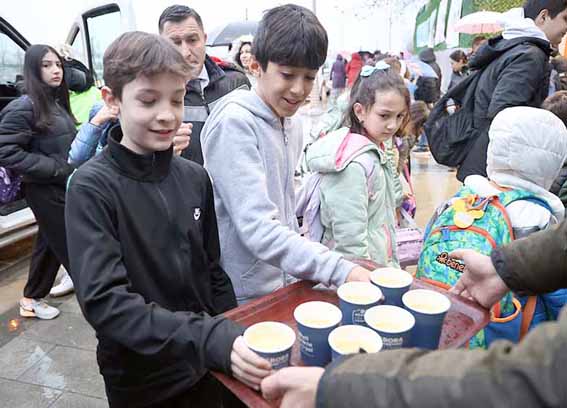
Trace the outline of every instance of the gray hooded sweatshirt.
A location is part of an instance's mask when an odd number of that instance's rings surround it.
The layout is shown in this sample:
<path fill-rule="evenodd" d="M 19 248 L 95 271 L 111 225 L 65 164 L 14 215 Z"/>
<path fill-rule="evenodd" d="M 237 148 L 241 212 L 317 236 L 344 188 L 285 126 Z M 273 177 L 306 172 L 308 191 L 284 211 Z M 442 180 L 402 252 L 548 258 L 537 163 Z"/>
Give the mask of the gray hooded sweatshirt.
<path fill-rule="evenodd" d="M 355 265 L 321 244 L 309 241 L 299 235 L 295 211 L 294 172 L 302 150 L 302 136 L 301 121 L 297 118 L 287 118 L 282 122 L 254 91 L 234 91 L 217 104 L 208 119 L 201 135 L 205 166 L 212 177 L 221 248 L 221 264 L 232 280 L 238 302 L 242 303 L 274 291 L 294 280 L 287 273 L 296 278 L 337 285 L 342 284 Z"/>

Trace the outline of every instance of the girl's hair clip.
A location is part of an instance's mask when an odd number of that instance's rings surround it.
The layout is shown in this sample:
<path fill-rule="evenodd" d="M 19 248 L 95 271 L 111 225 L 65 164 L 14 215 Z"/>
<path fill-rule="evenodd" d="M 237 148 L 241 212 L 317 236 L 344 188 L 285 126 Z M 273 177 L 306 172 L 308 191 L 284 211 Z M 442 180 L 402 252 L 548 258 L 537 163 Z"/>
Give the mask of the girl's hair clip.
<path fill-rule="evenodd" d="M 389 69 L 390 67 L 391 66 L 383 61 L 378 61 L 375 66 L 365 65 L 361 70 L 360 76 L 364 77 L 368 77 L 374 73 L 378 71 L 384 71 Z"/>

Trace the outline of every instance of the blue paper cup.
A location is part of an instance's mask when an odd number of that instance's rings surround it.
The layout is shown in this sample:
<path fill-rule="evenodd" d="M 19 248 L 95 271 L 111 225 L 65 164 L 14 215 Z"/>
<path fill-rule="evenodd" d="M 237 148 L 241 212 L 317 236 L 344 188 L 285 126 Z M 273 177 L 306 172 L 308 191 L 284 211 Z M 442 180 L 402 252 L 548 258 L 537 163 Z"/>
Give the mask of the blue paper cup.
<path fill-rule="evenodd" d="M 347 325 L 355 324 L 358 325 L 364 325 L 364 314 L 368 309 L 381 303 L 384 298 L 380 289 L 372 284 L 367 282 L 349 282 L 340 286 L 337 291 L 339 299 L 339 307 L 343 315 L 342 324 Z"/>
<path fill-rule="evenodd" d="M 285 324 L 278 322 L 267 321 L 258 323 L 251 326 L 246 329 L 243 336 L 246 345 L 257 354 L 270 362 L 274 370 L 289 366 L 292 348 L 293 344 L 295 343 L 296 337 L 294 330 Z"/>
<path fill-rule="evenodd" d="M 331 350 L 327 340 L 330 332 L 340 324 L 342 318 L 342 314 L 339 308 L 330 303 L 318 301 L 312 301 L 301 304 L 294 309 L 294 317 L 297 323 L 300 343 L 300 351 L 301 357 L 305 365 L 322 367 L 331 361 Z"/>
<path fill-rule="evenodd" d="M 384 350 L 391 349 L 398 349 L 404 347 L 411 347 L 411 341 L 412 333 L 415 323 L 415 318 L 411 313 L 404 309 L 396 306 L 386 305 L 379 305 L 368 310 L 365 315 L 365 321 L 367 325 L 381 336 Z"/>
<path fill-rule="evenodd" d="M 385 298 L 383 303 L 386 305 L 390 305 L 402 307 L 402 297 L 410 288 L 413 282 L 413 276 L 404 270 L 393 268 L 378 268 L 371 273 L 371 282 L 375 285 L 380 288 Z"/>
<path fill-rule="evenodd" d="M 332 359 L 334 360 L 339 357 L 351 354 L 362 353 L 377 353 L 382 349 L 383 345 L 380 335 L 373 330 L 363 326 L 357 325 L 346 325 L 335 328 L 329 335 L 328 340 L 332 353 Z"/>
<path fill-rule="evenodd" d="M 402 298 L 404 306 L 416 318 L 416 323 L 412 339 L 413 347 L 417 347 L 431 349 L 437 349 L 438 347 L 444 319 L 451 305 L 449 298 L 435 291 L 423 289 L 409 290 Z"/>

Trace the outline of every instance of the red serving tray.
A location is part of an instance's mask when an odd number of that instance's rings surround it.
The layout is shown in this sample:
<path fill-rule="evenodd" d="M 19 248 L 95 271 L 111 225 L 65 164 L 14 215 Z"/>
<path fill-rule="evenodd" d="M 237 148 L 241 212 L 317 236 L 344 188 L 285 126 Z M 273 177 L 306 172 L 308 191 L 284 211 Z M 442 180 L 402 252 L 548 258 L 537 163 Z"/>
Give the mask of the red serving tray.
<path fill-rule="evenodd" d="M 225 316 L 245 326 L 264 321 L 277 321 L 285 323 L 297 331 L 296 323 L 293 317 L 293 312 L 296 306 L 307 301 L 317 300 L 330 302 L 338 305 L 338 298 L 334 290 L 322 289 L 313 289 L 314 282 L 301 281 L 225 313 Z M 465 345 L 473 335 L 489 323 L 489 312 L 477 304 L 465 298 L 451 294 L 444 290 L 416 279 L 411 288 L 424 288 L 440 292 L 449 297 L 451 301 L 451 307 L 445 319 L 440 341 L 439 349 L 455 348 Z M 265 401 L 261 395 L 240 382 L 223 374 L 214 372 L 213 375 L 218 379 L 242 401 L 249 407 L 261 408 L 278 407 L 278 403 Z M 298 341 L 292 348 L 291 365 L 298 366 L 303 365 L 300 358 Z"/>

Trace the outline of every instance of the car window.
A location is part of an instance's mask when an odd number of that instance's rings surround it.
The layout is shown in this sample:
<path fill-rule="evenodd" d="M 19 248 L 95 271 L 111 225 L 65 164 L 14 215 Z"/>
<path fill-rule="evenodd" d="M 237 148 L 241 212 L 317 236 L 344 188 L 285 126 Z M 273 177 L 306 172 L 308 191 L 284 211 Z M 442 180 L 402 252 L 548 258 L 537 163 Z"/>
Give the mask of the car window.
<path fill-rule="evenodd" d="M 88 32 L 88 40 L 90 44 L 90 48 L 93 70 L 97 80 L 97 85 L 102 86 L 103 66 L 103 56 L 106 49 L 114 39 L 116 39 L 121 32 L 120 27 L 120 11 L 112 11 L 112 12 L 91 17 L 86 18 L 86 24 Z"/>
<path fill-rule="evenodd" d="M 23 65 L 25 52 L 9 37 L 5 33 L 0 33 L 0 84 L 14 84 L 16 81 L 18 76 L 23 74 Z"/>

